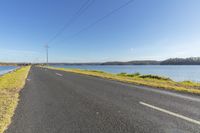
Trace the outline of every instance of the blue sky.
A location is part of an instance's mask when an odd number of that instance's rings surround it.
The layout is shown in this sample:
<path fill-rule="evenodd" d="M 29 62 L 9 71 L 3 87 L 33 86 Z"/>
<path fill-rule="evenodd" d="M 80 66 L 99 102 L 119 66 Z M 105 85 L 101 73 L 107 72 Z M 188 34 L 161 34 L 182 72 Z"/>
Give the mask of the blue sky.
<path fill-rule="evenodd" d="M 127 2 L 129 0 L 95 0 L 88 9 L 61 34 L 54 40 L 50 43 L 49 56 L 51 62 L 91 62 L 118 61 L 149 59 L 161 60 L 174 57 L 183 57 L 200 56 L 200 0 L 136 0 L 131 4 L 81 33 L 75 34 L 85 27 L 86 27 L 114 9 Z M 77 11 L 86 0 L 0 0 L 0 61 L 5 62 L 41 62 L 45 61 L 45 51 L 44 46 L 63 26 L 67 22 L 74 16 Z"/>

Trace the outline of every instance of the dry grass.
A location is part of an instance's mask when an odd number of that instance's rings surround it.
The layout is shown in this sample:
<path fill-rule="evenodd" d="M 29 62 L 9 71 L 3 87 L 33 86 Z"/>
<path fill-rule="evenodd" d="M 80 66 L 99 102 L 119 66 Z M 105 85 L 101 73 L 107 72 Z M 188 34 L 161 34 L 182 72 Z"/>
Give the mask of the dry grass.
<path fill-rule="evenodd" d="M 195 94 L 200 94 L 200 83 L 196 83 L 189 81 L 180 82 L 176 82 L 168 78 L 158 76 L 154 75 L 141 75 L 137 73 L 135 74 L 124 74 L 126 73 L 118 74 L 114 74 L 98 71 L 87 70 L 73 69 L 58 68 L 52 67 L 47 67 L 50 69 L 60 70 L 64 71 L 77 73 L 82 74 L 99 77 L 104 78 L 121 81 L 124 82 L 133 83 L 139 85 L 143 85 L 152 87 L 157 88 L 165 89 L 170 90 L 181 92 L 183 92 Z"/>
<path fill-rule="evenodd" d="M 22 67 L 19 69 L 15 70 L 12 72 L 4 75 L 0 77 L 0 133 L 3 133 L 4 131 L 10 123 L 11 121 L 11 117 L 13 116 L 14 112 L 15 109 L 19 100 L 19 92 L 23 87 L 29 71 L 30 70 L 30 66 L 26 66 L 28 67 Z"/>

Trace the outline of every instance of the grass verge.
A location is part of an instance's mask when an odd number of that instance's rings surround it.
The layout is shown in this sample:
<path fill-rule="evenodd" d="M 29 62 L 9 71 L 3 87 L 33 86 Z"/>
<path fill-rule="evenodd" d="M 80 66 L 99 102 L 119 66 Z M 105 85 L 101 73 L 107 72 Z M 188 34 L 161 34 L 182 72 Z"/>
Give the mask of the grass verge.
<path fill-rule="evenodd" d="M 121 73 L 119 74 L 113 74 L 100 71 L 89 70 L 71 69 L 62 68 L 48 67 L 50 69 L 59 70 L 76 73 L 81 74 L 83 74 L 93 76 L 110 79 L 125 82 L 132 83 L 134 84 L 147 86 L 157 88 L 170 90 L 187 93 L 196 94 L 200 94 L 200 83 L 191 82 L 191 81 L 176 82 L 168 78 L 155 75 L 142 75 L 138 73 L 132 74 Z"/>
<path fill-rule="evenodd" d="M 11 117 L 13 116 L 14 112 L 15 109 L 19 100 L 19 92 L 23 87 L 29 71 L 30 70 L 30 66 L 25 66 L 27 67 L 22 67 L 9 73 L 4 75 L 0 77 L 0 133 L 3 133 L 11 121 Z"/>

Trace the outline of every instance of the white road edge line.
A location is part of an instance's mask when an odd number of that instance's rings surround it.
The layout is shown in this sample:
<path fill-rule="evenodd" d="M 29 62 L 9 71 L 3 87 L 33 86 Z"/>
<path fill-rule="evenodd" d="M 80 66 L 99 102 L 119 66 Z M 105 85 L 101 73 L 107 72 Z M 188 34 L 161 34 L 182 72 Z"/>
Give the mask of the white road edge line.
<path fill-rule="evenodd" d="M 120 85 L 126 86 L 128 87 L 132 87 L 134 89 L 140 90 L 144 90 L 150 92 L 154 92 L 160 94 L 167 95 L 175 97 L 181 98 L 185 100 L 195 101 L 196 102 L 200 102 L 200 98 L 192 96 L 186 94 L 182 94 L 175 92 L 171 91 L 171 93 L 169 90 L 161 89 L 156 89 L 152 87 L 142 86 L 132 84 L 118 81 L 112 80 L 107 80 L 107 82 L 116 83 Z M 104 80 L 105 82 L 105 79 L 100 79 L 99 77 L 99 80 Z"/>
<path fill-rule="evenodd" d="M 195 120 L 182 115 L 169 111 L 155 106 L 145 103 L 140 101 L 139 103 L 142 105 L 143 105 L 156 110 L 159 111 L 163 112 L 170 115 L 177 117 L 190 122 L 195 124 L 200 125 L 200 121 Z"/>
<path fill-rule="evenodd" d="M 62 74 L 56 73 L 56 75 L 60 76 L 64 76 Z"/>

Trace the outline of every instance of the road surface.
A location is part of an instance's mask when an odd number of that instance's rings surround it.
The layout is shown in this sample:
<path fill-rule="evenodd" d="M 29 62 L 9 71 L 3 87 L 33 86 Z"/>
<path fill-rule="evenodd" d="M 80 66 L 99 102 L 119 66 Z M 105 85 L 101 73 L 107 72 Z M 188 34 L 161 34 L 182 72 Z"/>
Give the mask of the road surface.
<path fill-rule="evenodd" d="M 191 96 L 169 92 L 162 90 L 128 84 L 110 80 L 94 77 L 72 73 L 41 68 L 32 67 L 29 74 L 26 85 L 20 94 L 20 100 L 11 124 L 6 132 L 7 133 L 200 133 L 200 98 L 197 96 Z"/>

